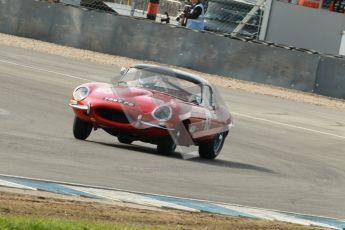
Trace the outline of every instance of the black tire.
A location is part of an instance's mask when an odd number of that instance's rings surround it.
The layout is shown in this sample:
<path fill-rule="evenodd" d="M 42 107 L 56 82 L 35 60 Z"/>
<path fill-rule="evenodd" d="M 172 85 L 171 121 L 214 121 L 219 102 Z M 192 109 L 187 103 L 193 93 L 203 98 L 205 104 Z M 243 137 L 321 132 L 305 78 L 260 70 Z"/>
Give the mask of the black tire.
<path fill-rule="evenodd" d="M 175 143 L 171 137 L 167 137 L 157 144 L 157 153 L 161 155 L 170 155 L 174 152 L 176 148 L 176 144 Z"/>
<path fill-rule="evenodd" d="M 201 158 L 210 159 L 214 159 L 218 156 L 222 149 L 226 137 L 226 133 L 225 132 L 221 132 L 215 136 L 213 140 L 207 143 L 203 143 L 199 144 L 199 155 Z"/>
<path fill-rule="evenodd" d="M 134 141 L 132 137 L 124 135 L 120 135 L 117 137 L 119 142 L 125 144 L 130 144 Z"/>
<path fill-rule="evenodd" d="M 86 122 L 82 120 L 77 117 L 75 117 L 73 127 L 73 133 L 75 138 L 81 140 L 85 140 L 90 134 L 92 130 L 93 125 L 90 123 Z"/>

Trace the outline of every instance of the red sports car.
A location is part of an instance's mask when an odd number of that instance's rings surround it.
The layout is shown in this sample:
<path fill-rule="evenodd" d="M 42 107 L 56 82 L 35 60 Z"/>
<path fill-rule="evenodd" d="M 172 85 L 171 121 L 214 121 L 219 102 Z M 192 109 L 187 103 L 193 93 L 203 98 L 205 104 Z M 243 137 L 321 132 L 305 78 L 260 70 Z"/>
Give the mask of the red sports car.
<path fill-rule="evenodd" d="M 231 115 L 225 105 L 221 101 L 216 90 L 205 80 L 189 73 L 154 65 L 140 64 L 121 70 L 121 79 L 113 84 L 94 82 L 81 85 L 75 89 L 69 104 L 73 109 L 75 116 L 73 128 L 74 138 L 84 140 L 90 135 L 91 131 L 100 128 L 112 135 L 117 137 L 119 142 L 129 144 L 136 140 L 156 144 L 158 153 L 167 155 L 175 151 L 176 146 L 198 146 L 199 157 L 210 159 L 217 157 L 221 150 L 232 125 Z"/>

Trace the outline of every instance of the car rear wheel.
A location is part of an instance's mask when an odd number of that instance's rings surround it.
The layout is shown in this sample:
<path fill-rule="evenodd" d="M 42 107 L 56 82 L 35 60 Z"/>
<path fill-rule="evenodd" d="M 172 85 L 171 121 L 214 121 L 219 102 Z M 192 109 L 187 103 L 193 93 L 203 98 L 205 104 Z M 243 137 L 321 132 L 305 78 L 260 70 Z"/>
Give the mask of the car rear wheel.
<path fill-rule="evenodd" d="M 176 145 L 174 141 L 171 137 L 167 137 L 157 144 L 157 153 L 163 155 L 170 155 L 175 151 L 176 147 Z"/>
<path fill-rule="evenodd" d="M 73 127 L 73 133 L 75 138 L 81 140 L 85 140 L 90 134 L 92 130 L 93 125 L 90 123 L 86 122 L 82 120 L 77 117 L 75 117 Z"/>
<path fill-rule="evenodd" d="M 222 149 L 226 137 L 226 133 L 224 132 L 220 132 L 222 133 L 217 134 L 211 141 L 207 143 L 203 143 L 199 144 L 199 155 L 201 158 L 212 159 L 216 158 L 219 154 Z"/>
<path fill-rule="evenodd" d="M 130 144 L 134 141 L 132 137 L 124 135 L 119 135 L 118 137 L 118 141 L 121 143 L 126 144 Z"/>

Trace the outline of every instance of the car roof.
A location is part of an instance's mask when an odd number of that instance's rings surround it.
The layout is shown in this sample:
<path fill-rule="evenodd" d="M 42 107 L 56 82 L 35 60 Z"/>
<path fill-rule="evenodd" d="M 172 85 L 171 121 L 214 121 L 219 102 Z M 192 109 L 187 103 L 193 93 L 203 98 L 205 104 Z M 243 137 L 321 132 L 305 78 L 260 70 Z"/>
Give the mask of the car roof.
<path fill-rule="evenodd" d="M 152 72 L 155 72 L 168 75 L 174 77 L 192 82 L 196 84 L 206 85 L 210 85 L 208 81 L 207 81 L 202 78 L 187 72 L 171 68 L 161 66 L 148 64 L 136 64 L 138 65 L 130 66 L 139 69 L 147 69 Z"/>

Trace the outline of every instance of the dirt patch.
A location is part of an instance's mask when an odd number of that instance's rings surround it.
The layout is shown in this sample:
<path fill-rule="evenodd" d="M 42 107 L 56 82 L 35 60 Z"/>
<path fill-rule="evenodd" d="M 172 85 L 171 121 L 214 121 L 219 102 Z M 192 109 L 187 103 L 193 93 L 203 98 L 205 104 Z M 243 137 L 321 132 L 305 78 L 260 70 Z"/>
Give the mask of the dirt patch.
<path fill-rule="evenodd" d="M 243 218 L 238 218 L 202 213 L 185 212 L 173 210 L 159 209 L 155 210 L 147 207 L 130 207 L 130 204 L 116 203 L 109 201 L 98 201 L 90 199 L 74 197 L 70 197 L 43 192 L 17 189 L 0 188 L 0 215 L 29 216 L 60 218 L 71 220 L 81 220 L 90 222 L 109 223 L 118 224 L 126 226 L 137 226 L 151 228 L 174 229 L 249 229 L 266 229 L 309 230 L 322 228 L 308 227 L 280 222 L 266 221 Z"/>
<path fill-rule="evenodd" d="M 244 81 L 231 78 L 207 74 L 199 72 L 178 67 L 175 68 L 192 72 L 208 80 L 213 84 L 219 86 L 242 90 L 253 93 L 268 95 L 285 99 L 334 108 L 345 109 L 345 100 L 337 99 L 309 93 L 267 85 Z M 128 67 L 135 64 L 141 63 L 160 64 L 157 63 L 111 55 L 85 50 L 78 49 L 54 44 L 31 39 L 13 36 L 0 33 L 0 44 L 28 49 L 73 58 L 95 62 L 104 64 Z"/>

